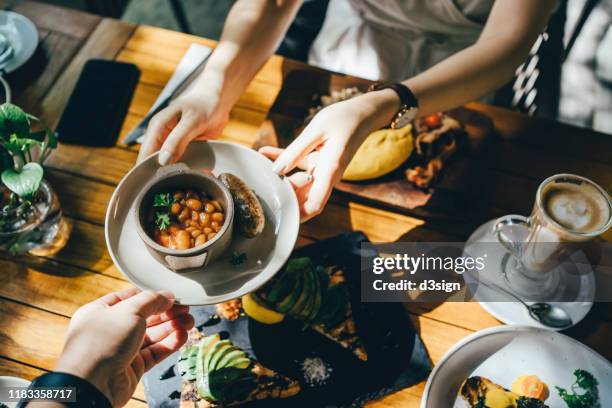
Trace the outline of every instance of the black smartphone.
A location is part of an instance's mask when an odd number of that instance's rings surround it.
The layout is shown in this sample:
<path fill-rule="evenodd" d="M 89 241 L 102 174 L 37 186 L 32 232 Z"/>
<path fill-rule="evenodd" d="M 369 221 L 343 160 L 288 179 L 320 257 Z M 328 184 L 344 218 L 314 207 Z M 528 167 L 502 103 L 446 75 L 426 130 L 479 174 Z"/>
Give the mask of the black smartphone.
<path fill-rule="evenodd" d="M 56 129 L 60 142 L 91 146 L 111 146 L 115 145 L 141 72 L 134 64 L 105 60 L 92 59 L 86 63 Z"/>

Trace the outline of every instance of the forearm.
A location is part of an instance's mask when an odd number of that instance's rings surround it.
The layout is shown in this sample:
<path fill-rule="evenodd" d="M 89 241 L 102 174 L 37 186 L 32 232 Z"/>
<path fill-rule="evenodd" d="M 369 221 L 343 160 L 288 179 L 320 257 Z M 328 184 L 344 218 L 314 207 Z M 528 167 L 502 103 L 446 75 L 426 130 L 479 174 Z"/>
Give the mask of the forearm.
<path fill-rule="evenodd" d="M 260 68 L 278 47 L 301 4 L 302 0 L 280 0 L 276 1 L 262 0 L 240 0 L 233 6 L 227 18 L 220 41 L 210 58 L 204 71 L 195 85 L 195 89 L 216 93 L 220 98 L 219 103 L 228 110 L 232 107 Z"/>
<path fill-rule="evenodd" d="M 485 39 L 456 54 L 418 75 L 403 82 L 417 95 L 420 104 L 419 115 L 423 116 L 453 108 L 481 97 L 499 88 L 510 80 L 518 65 L 523 61 L 529 50 L 529 45 L 499 49 L 499 42 L 492 39 Z"/>
<path fill-rule="evenodd" d="M 420 102 L 420 115 L 426 115 L 458 106 L 481 97 L 499 88 L 511 79 L 516 69 L 525 59 L 536 38 L 543 30 L 555 5 L 556 0 L 544 0 L 536 2 L 529 0 L 508 0 L 496 2 L 481 36 L 475 44 L 451 56 L 418 75 L 403 82 L 415 93 Z"/>

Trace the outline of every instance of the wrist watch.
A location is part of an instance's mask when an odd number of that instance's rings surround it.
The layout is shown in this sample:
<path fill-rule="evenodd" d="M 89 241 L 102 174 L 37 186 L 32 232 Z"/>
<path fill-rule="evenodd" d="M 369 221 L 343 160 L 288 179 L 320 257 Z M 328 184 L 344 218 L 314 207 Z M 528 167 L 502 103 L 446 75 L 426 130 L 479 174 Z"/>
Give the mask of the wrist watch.
<path fill-rule="evenodd" d="M 400 102 L 400 108 L 390 123 L 390 127 L 393 129 L 400 129 L 412 122 L 416 118 L 419 108 L 418 100 L 412 91 L 406 86 L 400 83 L 388 82 L 376 82 L 368 87 L 368 92 L 386 89 L 392 89 L 399 96 Z"/>
<path fill-rule="evenodd" d="M 112 408 L 110 401 L 98 388 L 86 380 L 68 373 L 58 372 L 50 372 L 42 375 L 33 380 L 27 389 L 32 390 L 40 390 L 39 393 L 46 390 L 59 391 L 53 394 L 53 398 L 43 398 L 41 399 L 55 402 L 66 407 L 72 407 L 79 408 L 83 407 L 96 408 Z M 26 398 L 22 398 L 17 405 L 17 408 L 25 408 L 32 399 Z"/>

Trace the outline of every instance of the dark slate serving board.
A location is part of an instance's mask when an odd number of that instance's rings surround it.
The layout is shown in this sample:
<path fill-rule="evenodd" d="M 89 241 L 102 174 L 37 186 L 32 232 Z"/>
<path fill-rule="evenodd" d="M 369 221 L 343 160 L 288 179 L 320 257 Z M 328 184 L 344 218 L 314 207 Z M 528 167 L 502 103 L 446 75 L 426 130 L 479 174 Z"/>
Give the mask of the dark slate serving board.
<path fill-rule="evenodd" d="M 362 233 L 356 232 L 342 235 L 301 248 L 295 251 L 292 257 L 310 256 L 316 264 L 344 266 L 357 328 L 364 342 L 368 355 L 368 362 L 362 362 L 350 352 L 310 329 L 304 330 L 302 324 L 289 318 L 277 325 L 264 325 L 246 317 L 230 322 L 211 318 L 215 313 L 214 306 L 191 308 L 198 327 L 207 334 L 221 332 L 265 366 L 300 381 L 302 390 L 298 395 L 288 399 L 268 400 L 244 405 L 250 407 L 315 407 L 360 406 L 366 401 L 378 398 L 424 380 L 431 370 L 431 364 L 424 347 L 402 305 L 395 303 L 360 303 L 360 261 L 361 243 L 368 240 Z M 180 389 L 181 380 L 178 375 L 161 381 L 163 373 L 173 373 L 172 367 L 178 358 L 175 353 L 144 376 L 144 386 L 148 404 L 152 407 L 177 407 L 180 400 L 169 398 L 172 393 Z M 308 357 L 319 357 L 325 362 L 331 374 L 326 384 L 313 386 L 306 383 L 301 368 L 301 363 Z"/>

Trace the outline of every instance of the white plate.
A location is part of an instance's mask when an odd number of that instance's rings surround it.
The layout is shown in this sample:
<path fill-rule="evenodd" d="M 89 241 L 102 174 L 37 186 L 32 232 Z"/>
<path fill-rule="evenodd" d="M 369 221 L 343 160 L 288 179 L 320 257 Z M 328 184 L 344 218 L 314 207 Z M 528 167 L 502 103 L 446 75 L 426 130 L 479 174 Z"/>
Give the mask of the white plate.
<path fill-rule="evenodd" d="M 11 387 L 27 387 L 30 385 L 30 381 L 18 377 L 8 376 L 0 376 L 0 388 Z M 4 402 L 0 401 L 8 407 L 13 408 L 17 406 L 17 402 Z"/>
<path fill-rule="evenodd" d="M 440 360 L 434 368 L 428 379 L 421 402 L 420 408 L 461 407 L 462 403 L 455 405 L 457 394 L 463 381 L 471 376 L 481 375 L 508 389 L 516 377 L 527 374 L 536 375 L 549 386 L 550 396 L 545 403 L 552 408 L 568 408 L 558 396 L 555 385 L 569 390 L 575 379 L 573 371 L 578 368 L 584 369 L 592 373 L 599 382 L 599 394 L 602 407 L 612 407 L 612 365 L 604 358 L 586 346 L 571 338 L 559 333 L 526 326 L 502 326 L 479 331 L 463 339 L 449 350 Z"/>
<path fill-rule="evenodd" d="M 6 36 L 13 48 L 14 53 L 10 61 L 3 69 L 6 73 L 11 73 L 20 67 L 32 56 L 36 49 L 39 41 L 36 27 L 32 21 L 20 14 L 10 11 L 0 11 L 0 32 Z"/>
<path fill-rule="evenodd" d="M 288 259 L 295 245 L 299 228 L 299 209 L 295 194 L 288 180 L 282 179 L 272 171 L 272 162 L 253 150 L 236 144 L 217 141 L 191 143 L 181 161 L 195 169 L 209 169 L 216 175 L 227 172 L 237 175 L 258 195 L 266 213 L 266 227 L 261 235 L 252 239 L 243 238 L 236 232 L 232 243 L 224 255 L 212 262 L 201 272 L 185 274 L 174 273 L 156 261 L 149 253 L 136 232 L 135 221 L 131 214 L 132 205 L 141 188 L 158 169 L 157 155 L 150 157 L 132 169 L 121 181 L 113 194 L 106 214 L 105 233 L 108 250 L 116 266 L 133 284 L 143 289 L 172 291 L 180 303 L 191 305 L 215 304 L 239 297 L 255 290 L 272 278 Z M 233 251 L 247 254 L 247 261 L 240 265 L 233 265 L 229 262 Z"/>

